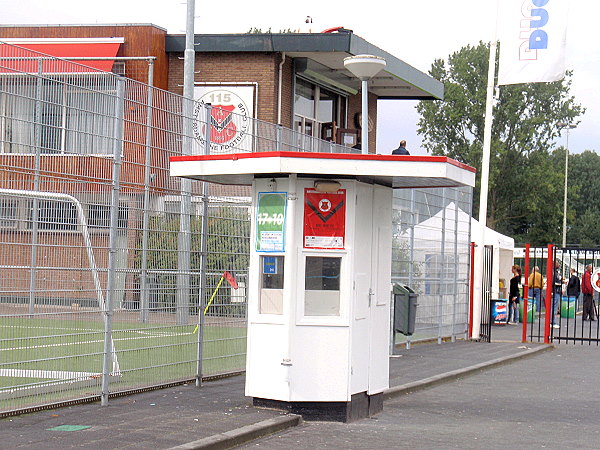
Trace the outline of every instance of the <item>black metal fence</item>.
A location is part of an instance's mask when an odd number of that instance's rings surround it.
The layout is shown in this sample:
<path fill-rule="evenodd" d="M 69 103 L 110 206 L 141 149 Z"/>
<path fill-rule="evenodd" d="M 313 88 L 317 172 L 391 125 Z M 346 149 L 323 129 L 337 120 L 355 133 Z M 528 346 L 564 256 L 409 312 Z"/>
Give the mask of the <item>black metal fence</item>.
<path fill-rule="evenodd" d="M 483 264 L 482 287 L 482 308 L 481 313 L 480 340 L 483 342 L 491 342 L 492 320 L 492 311 L 491 307 L 492 293 L 492 282 L 493 260 L 493 247 L 489 245 L 485 245 L 483 251 Z"/>
<path fill-rule="evenodd" d="M 522 307 L 524 312 L 527 307 L 527 340 L 533 342 L 544 342 L 600 345 L 600 323 L 598 319 L 598 301 L 600 294 L 600 249 L 561 248 L 550 245 L 544 248 L 530 248 L 522 261 L 516 260 L 525 266 L 524 277 L 524 286 L 527 296 L 527 305 Z"/>

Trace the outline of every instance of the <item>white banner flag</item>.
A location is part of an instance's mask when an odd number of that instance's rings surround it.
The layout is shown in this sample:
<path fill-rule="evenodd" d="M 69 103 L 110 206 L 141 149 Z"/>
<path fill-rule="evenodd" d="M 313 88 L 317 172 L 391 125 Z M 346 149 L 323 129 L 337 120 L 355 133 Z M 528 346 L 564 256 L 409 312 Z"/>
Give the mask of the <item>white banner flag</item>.
<path fill-rule="evenodd" d="M 501 0 L 499 8 L 499 25 L 500 55 L 498 79 L 498 85 L 537 82 L 549 82 L 563 79 L 565 72 L 565 55 L 568 0 Z"/>

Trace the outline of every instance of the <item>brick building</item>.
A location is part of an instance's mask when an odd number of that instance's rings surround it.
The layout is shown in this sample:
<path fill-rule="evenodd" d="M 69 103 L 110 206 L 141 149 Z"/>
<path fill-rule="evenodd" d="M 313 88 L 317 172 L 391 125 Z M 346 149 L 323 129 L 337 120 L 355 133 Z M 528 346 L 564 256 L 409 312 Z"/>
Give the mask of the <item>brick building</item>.
<path fill-rule="evenodd" d="M 439 99 L 443 97 L 442 84 L 348 30 L 337 29 L 326 33 L 245 34 L 195 35 L 195 84 L 206 87 L 204 92 L 221 88 L 235 92 L 245 87 L 254 118 L 271 123 L 276 123 L 304 134 L 340 143 L 355 143 L 359 134 L 361 101 L 359 80 L 344 68 L 343 58 L 359 54 L 370 54 L 383 57 L 387 63 L 386 69 L 369 82 L 369 108 L 370 148 L 374 148 L 377 124 L 376 99 Z M 121 38 L 122 42 L 114 56 L 126 58 L 137 57 L 155 57 L 153 86 L 181 94 L 183 81 L 183 54 L 186 36 L 169 34 L 163 28 L 147 24 L 115 24 L 111 25 L 6 25 L 0 26 L 0 39 L 57 56 L 68 57 L 68 52 L 56 50 L 66 46 L 67 41 L 80 39 L 88 48 L 91 56 L 97 51 L 93 43 L 84 41 L 94 38 Z M 129 60 L 125 62 L 115 61 L 112 69 L 124 73 L 127 77 L 144 82 L 148 81 L 146 62 Z"/>
<path fill-rule="evenodd" d="M 150 215 L 178 211 L 180 195 L 168 174 L 168 157 L 182 150 L 179 109 L 168 110 L 158 104 L 160 93 L 154 94 L 153 115 L 148 119 L 147 93 L 140 84 L 128 83 L 122 104 L 123 129 L 119 144 L 113 115 L 119 108 L 119 100 L 113 93 L 120 88 L 117 78 L 50 61 L 40 62 L 39 54 L 22 54 L 17 67 L 7 52 L 13 45 L 127 77 L 178 94 L 182 94 L 185 38 L 150 24 L 117 24 L 109 25 L 0 25 L 0 43 L 7 42 L 0 55 L 0 125 L 0 188 L 36 192 L 59 192 L 78 199 L 92 231 L 91 240 L 100 275 L 96 274 L 104 286 L 109 263 L 109 228 L 111 210 L 118 210 L 116 244 L 120 250 L 117 264 L 121 274 L 116 286 L 132 299 L 141 288 L 132 274 L 140 268 L 140 243 Z M 351 147 L 360 141 L 361 82 L 343 67 L 344 58 L 362 53 L 385 57 L 387 68 L 369 82 L 369 148 L 375 149 L 378 99 L 438 99 L 444 97 L 442 84 L 347 30 L 340 29 L 325 33 L 195 35 L 195 100 L 212 105 L 217 130 L 210 130 L 217 151 L 228 151 L 227 113 L 242 117 L 237 129 L 251 123 L 252 144 L 241 144 L 241 152 L 273 148 L 275 138 L 257 139 L 260 133 L 268 135 L 278 123 L 299 149 L 316 151 L 329 142 Z M 89 250 L 77 231 L 77 204 L 66 201 L 14 195 L 0 199 L 0 242 L 6 250 L 0 258 L 0 294 L 23 298 L 33 290 L 38 298 L 60 290 L 63 299 L 95 299 L 98 289 L 89 270 Z M 119 204 L 111 197 L 116 166 L 119 170 Z M 211 195 L 237 194 L 211 185 Z M 121 147 L 123 159 L 116 165 L 113 157 L 116 145 Z M 195 186 L 191 195 L 200 193 Z"/>

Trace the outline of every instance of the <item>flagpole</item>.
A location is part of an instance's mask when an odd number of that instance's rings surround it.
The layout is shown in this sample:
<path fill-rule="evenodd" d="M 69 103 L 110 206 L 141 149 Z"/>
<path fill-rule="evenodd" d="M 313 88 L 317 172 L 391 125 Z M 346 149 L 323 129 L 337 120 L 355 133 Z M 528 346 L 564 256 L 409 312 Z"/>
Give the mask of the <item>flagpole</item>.
<path fill-rule="evenodd" d="M 493 119 L 493 110 L 495 83 L 495 73 L 497 45 L 497 33 L 498 1 L 496 1 L 496 16 L 493 36 L 490 47 L 487 84 L 483 150 L 481 174 L 479 210 L 479 225 L 480 223 L 478 246 L 476 249 L 474 287 L 473 318 L 473 339 L 479 339 L 480 335 L 481 314 L 483 295 L 482 285 L 483 275 L 483 250 L 485 243 L 485 236 L 487 224 L 487 208 L 489 184 L 489 172 L 491 148 L 491 135 Z"/>

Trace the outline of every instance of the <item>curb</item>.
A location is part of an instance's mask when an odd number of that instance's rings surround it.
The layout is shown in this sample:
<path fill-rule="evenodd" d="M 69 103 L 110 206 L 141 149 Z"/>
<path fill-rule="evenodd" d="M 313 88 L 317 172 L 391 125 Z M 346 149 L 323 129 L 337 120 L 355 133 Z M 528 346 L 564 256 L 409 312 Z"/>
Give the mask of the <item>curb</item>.
<path fill-rule="evenodd" d="M 300 415 L 289 414 L 275 418 L 266 420 L 230 431 L 218 434 L 212 436 L 171 448 L 171 450 L 214 449 L 228 449 L 277 432 L 292 427 L 297 426 L 303 421 Z"/>
<path fill-rule="evenodd" d="M 297 426 L 303 422 L 300 415 L 289 414 L 266 420 L 250 425 L 170 448 L 175 450 L 210 449 L 210 450 L 229 449 L 289 428 Z M 481 370 L 498 366 L 524 358 L 536 355 L 538 353 L 554 349 L 554 345 L 540 345 L 517 354 L 502 357 L 445 373 L 387 389 L 383 393 L 384 401 L 403 395 L 476 373 Z"/>
<path fill-rule="evenodd" d="M 481 370 L 498 366 L 524 358 L 536 355 L 538 353 L 555 349 L 554 345 L 550 344 L 528 349 L 518 354 L 513 355 L 509 355 L 478 364 L 437 375 L 413 382 L 393 387 L 388 389 L 383 392 L 384 401 L 392 399 L 399 396 L 457 379 L 461 377 L 470 375 Z"/>

